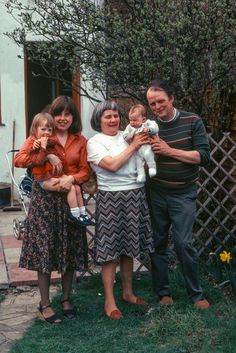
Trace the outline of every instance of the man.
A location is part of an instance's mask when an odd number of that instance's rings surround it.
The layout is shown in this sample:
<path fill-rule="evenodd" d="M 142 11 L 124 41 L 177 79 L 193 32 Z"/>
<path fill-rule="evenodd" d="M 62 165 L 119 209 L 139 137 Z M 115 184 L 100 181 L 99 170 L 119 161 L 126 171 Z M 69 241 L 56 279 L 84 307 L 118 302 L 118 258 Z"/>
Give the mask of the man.
<path fill-rule="evenodd" d="M 154 80 L 147 91 L 147 100 L 152 111 L 155 115 L 159 126 L 159 137 L 154 136 L 151 142 L 152 149 L 156 156 L 157 175 L 151 179 L 147 185 L 151 214 L 155 248 L 155 252 L 151 255 L 153 286 L 161 305 L 172 305 L 173 301 L 168 278 L 168 237 L 170 226 L 172 231 L 172 236 L 177 256 L 180 264 L 189 298 L 195 306 L 201 309 L 209 308 L 209 302 L 205 299 L 199 282 L 198 259 L 196 251 L 192 245 L 192 229 L 196 212 L 197 182 L 200 166 L 208 164 L 210 158 L 209 145 L 203 122 L 196 114 L 180 111 L 173 106 L 174 102 L 173 92 L 163 80 Z"/>

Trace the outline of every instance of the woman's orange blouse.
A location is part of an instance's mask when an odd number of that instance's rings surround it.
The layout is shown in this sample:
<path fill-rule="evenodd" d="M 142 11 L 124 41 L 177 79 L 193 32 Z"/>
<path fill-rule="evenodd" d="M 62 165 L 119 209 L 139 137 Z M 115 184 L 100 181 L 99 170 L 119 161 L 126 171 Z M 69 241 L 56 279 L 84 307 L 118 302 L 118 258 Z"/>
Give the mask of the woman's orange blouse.
<path fill-rule="evenodd" d="M 67 175 L 72 175 L 74 178 L 76 183 L 80 184 L 88 180 L 92 172 L 90 167 L 87 161 L 87 153 L 86 149 L 87 141 L 83 135 L 79 134 L 69 134 L 66 143 L 64 147 L 60 144 L 59 140 L 55 137 L 58 141 L 56 145 L 57 151 L 57 155 L 63 156 L 65 158 L 67 165 Z M 30 155 L 30 151 L 32 151 L 32 139 L 33 138 L 29 137 L 21 148 L 19 152 L 15 155 L 14 162 L 15 167 L 25 168 L 34 166 L 34 162 Z"/>

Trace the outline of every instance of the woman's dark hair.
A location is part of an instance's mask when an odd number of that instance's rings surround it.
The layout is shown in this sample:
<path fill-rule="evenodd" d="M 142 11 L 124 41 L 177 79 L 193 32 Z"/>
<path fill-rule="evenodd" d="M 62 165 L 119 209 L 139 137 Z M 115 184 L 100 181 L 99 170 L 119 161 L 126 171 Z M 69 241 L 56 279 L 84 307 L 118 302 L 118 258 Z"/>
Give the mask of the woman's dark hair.
<path fill-rule="evenodd" d="M 156 79 L 152 81 L 148 88 L 148 90 L 155 91 L 163 91 L 167 94 L 169 98 L 173 96 L 174 95 L 174 91 L 173 90 L 169 85 L 167 81 L 160 79 Z"/>
<path fill-rule="evenodd" d="M 101 118 L 104 112 L 108 110 L 110 110 L 117 111 L 121 119 L 121 116 L 119 108 L 116 102 L 112 101 L 103 101 L 95 106 L 94 111 L 93 111 L 90 123 L 93 130 L 94 129 L 96 131 L 101 132 Z"/>
<path fill-rule="evenodd" d="M 65 111 L 71 114 L 73 118 L 72 123 L 68 130 L 69 133 L 77 133 L 82 131 L 82 125 L 81 118 L 76 106 L 71 97 L 67 96 L 58 96 L 58 97 L 54 99 L 50 106 L 49 113 L 54 117 L 59 115 L 64 111 Z"/>

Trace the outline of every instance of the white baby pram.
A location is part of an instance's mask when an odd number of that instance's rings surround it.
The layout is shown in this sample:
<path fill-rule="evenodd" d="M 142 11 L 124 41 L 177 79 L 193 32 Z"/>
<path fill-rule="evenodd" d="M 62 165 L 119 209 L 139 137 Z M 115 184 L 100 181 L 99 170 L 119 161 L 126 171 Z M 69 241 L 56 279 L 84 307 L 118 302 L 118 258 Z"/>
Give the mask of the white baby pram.
<path fill-rule="evenodd" d="M 24 234 L 24 230 L 25 218 L 26 217 L 28 212 L 26 204 L 26 198 L 30 200 L 32 189 L 32 175 L 30 171 L 30 169 L 27 169 L 25 173 L 21 178 L 19 184 L 16 181 L 14 177 L 14 170 L 10 163 L 9 155 L 11 154 L 14 155 L 14 153 L 20 151 L 18 150 L 11 150 L 6 153 L 6 157 L 12 182 L 11 192 L 12 196 L 12 201 L 13 199 L 14 187 L 15 187 L 18 193 L 20 203 L 21 203 L 24 210 L 25 216 L 25 217 L 21 216 L 18 218 L 13 219 L 13 235 L 18 239 L 22 239 Z M 10 209 L 12 206 L 11 204 Z M 14 206 L 13 209 L 14 211 Z"/>

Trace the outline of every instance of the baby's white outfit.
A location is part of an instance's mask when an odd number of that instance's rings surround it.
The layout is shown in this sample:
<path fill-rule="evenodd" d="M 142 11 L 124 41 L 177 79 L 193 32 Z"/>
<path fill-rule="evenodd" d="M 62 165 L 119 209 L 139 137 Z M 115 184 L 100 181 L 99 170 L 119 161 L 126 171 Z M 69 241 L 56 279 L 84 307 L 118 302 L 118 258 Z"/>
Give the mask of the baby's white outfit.
<path fill-rule="evenodd" d="M 141 146 L 138 151 L 136 155 L 137 175 L 137 182 L 145 182 L 146 178 L 144 166 L 144 161 L 146 161 L 148 168 L 149 176 L 152 177 L 156 175 L 156 164 L 153 151 L 152 150 L 150 145 L 148 144 L 144 144 L 146 145 Z M 159 129 L 159 128 L 156 122 L 152 120 L 147 119 L 139 128 L 136 128 L 132 127 L 129 123 L 128 125 L 123 133 L 123 135 L 124 139 L 128 142 L 130 142 L 130 138 L 131 138 L 135 135 L 147 129 L 148 133 L 154 135 L 158 135 Z"/>

